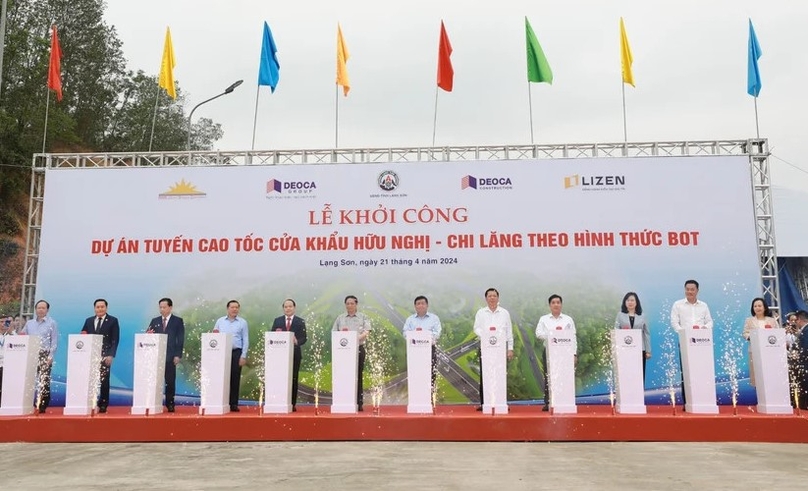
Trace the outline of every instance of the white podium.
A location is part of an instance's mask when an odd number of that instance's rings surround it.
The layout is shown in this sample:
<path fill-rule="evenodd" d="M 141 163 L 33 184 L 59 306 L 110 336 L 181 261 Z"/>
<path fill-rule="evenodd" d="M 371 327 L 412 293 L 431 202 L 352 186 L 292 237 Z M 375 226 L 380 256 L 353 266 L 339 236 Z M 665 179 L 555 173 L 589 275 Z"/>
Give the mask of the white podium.
<path fill-rule="evenodd" d="M 756 329 L 752 330 L 750 337 L 758 403 L 757 412 L 765 414 L 793 414 L 793 409 L 790 404 L 789 384 L 785 335 L 784 329 L 779 328 L 771 329 Z"/>
<path fill-rule="evenodd" d="M 642 331 L 638 329 L 616 329 L 611 332 L 611 344 L 613 356 L 613 369 L 615 381 L 616 402 L 615 411 L 622 414 L 646 414 L 646 408 L 644 400 L 644 387 L 642 365 Z"/>
<path fill-rule="evenodd" d="M 429 414 L 433 413 L 431 381 L 432 377 L 432 352 L 433 340 L 431 332 L 418 330 L 406 332 L 407 358 L 408 400 L 407 413 L 422 414 Z"/>
<path fill-rule="evenodd" d="M 68 355 L 66 395 L 64 415 L 90 415 L 96 406 L 100 388 L 100 367 L 102 358 L 101 353 L 103 336 L 95 334 L 70 334 L 68 338 Z"/>
<path fill-rule="evenodd" d="M 264 336 L 265 348 L 265 376 L 264 387 L 265 393 L 263 411 L 267 413 L 286 414 L 292 412 L 291 385 L 293 363 L 294 341 L 294 334 L 290 331 L 277 331 L 273 332 L 266 332 Z"/>
<path fill-rule="evenodd" d="M 4 363 L 2 387 L 2 404 L 0 408 L 0 415 L 16 416 L 33 414 L 34 410 L 33 400 L 34 396 L 38 361 L 41 340 L 39 336 L 17 335 L 10 335 L 5 337 L 3 348 Z"/>
<path fill-rule="evenodd" d="M 165 371 L 167 334 L 149 333 L 135 333 L 134 360 L 133 400 L 131 411 L 132 415 L 158 414 L 163 412 L 163 395 L 165 383 Z"/>
<path fill-rule="evenodd" d="M 201 400 L 199 414 L 209 414 L 218 415 L 230 413 L 229 397 L 232 348 L 232 335 L 224 333 L 203 333 L 201 348 L 200 390 Z"/>
<path fill-rule="evenodd" d="M 549 404 L 555 414 L 570 414 L 577 413 L 577 409 L 575 397 L 575 379 L 576 331 L 572 329 L 551 330 L 546 343 L 546 358 L 549 369 L 549 381 L 550 399 Z"/>
<path fill-rule="evenodd" d="M 331 413 L 357 413 L 357 401 L 358 351 L 358 333 L 354 331 L 333 331 L 332 336 L 332 400 Z"/>
<path fill-rule="evenodd" d="M 506 339 L 504 332 L 500 332 L 493 326 L 480 337 L 481 353 L 481 375 L 483 379 L 483 403 L 482 410 L 484 414 L 492 413 L 497 414 L 508 414 L 509 410 L 507 400 Z"/>
<path fill-rule="evenodd" d="M 713 338 L 712 330 L 701 328 L 690 327 L 679 330 L 679 340 L 682 362 L 682 367 L 687 401 L 684 409 L 690 413 L 715 414 L 719 413 L 716 396 Z"/>

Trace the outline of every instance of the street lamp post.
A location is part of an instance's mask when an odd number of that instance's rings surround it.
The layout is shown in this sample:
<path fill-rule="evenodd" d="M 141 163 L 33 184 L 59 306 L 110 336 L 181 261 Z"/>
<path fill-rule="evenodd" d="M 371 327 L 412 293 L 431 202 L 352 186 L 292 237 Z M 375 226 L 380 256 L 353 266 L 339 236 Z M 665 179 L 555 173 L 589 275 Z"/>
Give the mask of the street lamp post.
<path fill-rule="evenodd" d="M 243 80 L 238 80 L 225 89 L 222 93 L 219 94 L 201 102 L 194 107 L 191 111 L 188 118 L 187 143 L 187 150 L 190 151 L 191 149 L 191 123 L 193 114 L 197 108 L 207 103 L 232 92 L 239 86 L 243 83 Z"/>

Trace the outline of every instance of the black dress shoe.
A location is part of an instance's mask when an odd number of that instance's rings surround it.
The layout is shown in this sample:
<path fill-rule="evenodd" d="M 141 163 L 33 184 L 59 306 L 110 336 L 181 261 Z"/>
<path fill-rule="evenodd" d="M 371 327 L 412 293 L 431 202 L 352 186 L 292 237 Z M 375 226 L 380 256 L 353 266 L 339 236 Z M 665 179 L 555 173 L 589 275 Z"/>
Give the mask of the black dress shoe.
<path fill-rule="evenodd" d="M 39 414 L 43 414 L 46 412 L 47 406 L 45 405 L 40 405 L 38 408 L 38 412 Z"/>
<path fill-rule="evenodd" d="M 297 410 L 295 406 L 292 407 L 292 412 L 297 412 Z"/>
<path fill-rule="evenodd" d="M 363 412 L 363 405 L 361 404 L 358 405 L 358 410 L 359 412 Z"/>
<path fill-rule="evenodd" d="M 240 412 L 240 410 L 238 406 L 230 406 L 230 411 L 233 412 Z"/>
<path fill-rule="evenodd" d="M 549 410 L 549 406 L 548 404 L 544 404 L 542 408 L 542 412 L 548 412 Z"/>
<path fill-rule="evenodd" d="M 175 412 L 175 406 L 174 404 L 170 404 L 168 405 L 167 406 L 167 411 L 171 413 Z"/>
<path fill-rule="evenodd" d="M 107 411 L 107 406 L 98 406 L 98 412 L 101 413 L 106 413 Z"/>
<path fill-rule="evenodd" d="M 477 406 L 476 409 L 476 411 L 481 412 L 483 410 L 482 406 Z"/>

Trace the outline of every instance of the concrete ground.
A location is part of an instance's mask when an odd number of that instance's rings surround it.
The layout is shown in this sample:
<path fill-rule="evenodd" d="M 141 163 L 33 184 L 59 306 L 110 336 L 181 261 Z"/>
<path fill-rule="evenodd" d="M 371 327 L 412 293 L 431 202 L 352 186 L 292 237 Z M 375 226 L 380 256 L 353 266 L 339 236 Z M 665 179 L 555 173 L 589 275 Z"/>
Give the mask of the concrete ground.
<path fill-rule="evenodd" d="M 808 479 L 808 444 L 711 443 L 429 443 L 407 442 L 352 442 L 262 443 L 82 444 L 0 444 L 0 490 L 56 489 L 165 490 L 261 489 L 284 490 L 398 489 L 405 490 L 484 490 L 501 491 L 545 489 L 762 489 L 800 489 Z"/>

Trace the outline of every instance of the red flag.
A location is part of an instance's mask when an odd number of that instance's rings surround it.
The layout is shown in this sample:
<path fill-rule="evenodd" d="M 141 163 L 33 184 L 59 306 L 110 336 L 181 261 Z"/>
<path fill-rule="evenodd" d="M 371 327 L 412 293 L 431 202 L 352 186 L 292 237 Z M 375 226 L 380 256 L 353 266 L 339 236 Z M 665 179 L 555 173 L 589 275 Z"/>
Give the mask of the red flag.
<path fill-rule="evenodd" d="M 56 92 L 57 101 L 62 101 L 61 64 L 62 52 L 58 38 L 56 25 L 52 25 L 52 34 L 50 60 L 48 76 L 48 88 Z"/>
<path fill-rule="evenodd" d="M 443 21 L 441 21 L 441 28 L 439 46 L 439 50 L 437 76 L 437 86 L 450 93 L 453 87 L 453 78 L 454 72 L 450 57 L 452 53 L 452 48 Z"/>

